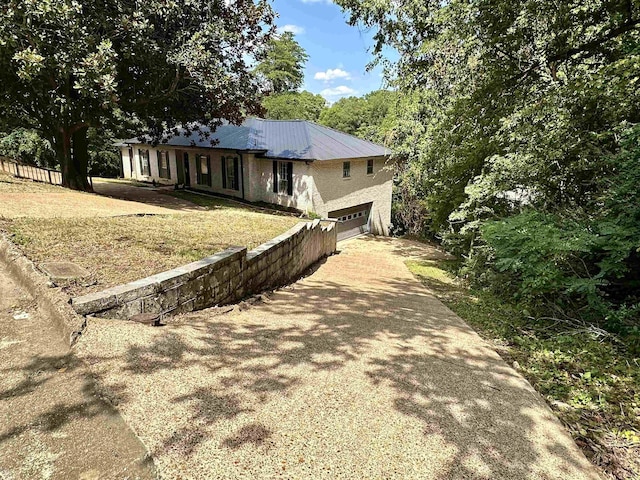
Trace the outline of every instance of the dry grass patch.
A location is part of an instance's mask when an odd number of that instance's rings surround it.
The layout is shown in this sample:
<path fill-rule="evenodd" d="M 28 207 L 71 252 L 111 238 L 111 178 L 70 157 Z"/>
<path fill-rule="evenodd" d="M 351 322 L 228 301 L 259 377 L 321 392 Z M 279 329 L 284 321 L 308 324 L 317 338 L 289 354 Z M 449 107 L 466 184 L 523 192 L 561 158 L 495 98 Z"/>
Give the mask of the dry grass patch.
<path fill-rule="evenodd" d="M 19 218 L 4 222 L 3 227 L 13 235 L 13 239 L 31 259 L 38 263 L 49 261 L 71 261 L 91 271 L 95 285 L 77 285 L 66 287 L 71 296 L 88 293 L 135 280 L 197 260 L 234 245 L 252 248 L 282 233 L 297 223 L 298 219 L 288 216 L 273 216 L 244 209 L 227 207 L 201 213 L 169 215 L 68 219 Z"/>
<path fill-rule="evenodd" d="M 40 193 L 55 192 L 57 193 L 65 191 L 62 187 L 33 181 L 24 179 L 19 179 L 5 172 L 0 170 L 0 194 L 9 193 Z"/>

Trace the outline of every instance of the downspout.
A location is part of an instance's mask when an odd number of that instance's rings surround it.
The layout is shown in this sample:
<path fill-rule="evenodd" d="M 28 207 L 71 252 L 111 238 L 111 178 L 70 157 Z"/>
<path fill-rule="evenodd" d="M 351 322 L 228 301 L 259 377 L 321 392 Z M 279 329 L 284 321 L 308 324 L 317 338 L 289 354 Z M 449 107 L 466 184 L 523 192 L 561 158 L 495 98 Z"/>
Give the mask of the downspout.
<path fill-rule="evenodd" d="M 242 199 L 245 200 L 245 185 L 244 168 L 244 164 L 243 155 L 241 151 L 237 151 L 238 154 L 240 158 L 240 171 L 241 175 L 242 191 Z"/>

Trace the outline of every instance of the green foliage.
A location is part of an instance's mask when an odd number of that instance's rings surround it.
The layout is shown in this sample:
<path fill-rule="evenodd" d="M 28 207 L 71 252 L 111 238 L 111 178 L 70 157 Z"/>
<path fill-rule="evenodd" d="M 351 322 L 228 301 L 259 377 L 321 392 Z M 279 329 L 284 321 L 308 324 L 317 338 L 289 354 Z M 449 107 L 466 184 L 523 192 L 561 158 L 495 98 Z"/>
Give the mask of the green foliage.
<path fill-rule="evenodd" d="M 19 128 L 13 131 L 9 134 L 4 136 L 0 135 L 0 154 L 35 166 L 48 168 L 52 168 L 56 166 L 55 153 L 52 149 L 50 143 L 40 137 L 36 131 Z"/>
<path fill-rule="evenodd" d="M 361 97 L 349 97 L 340 99 L 328 108 L 324 110 L 320 116 L 319 123 L 332 128 L 376 142 L 385 143 L 395 123 L 396 107 L 398 100 L 396 92 L 385 90 L 378 90 Z"/>
<path fill-rule="evenodd" d="M 499 221 L 487 222 L 481 227 L 482 237 L 491 248 L 495 267 L 499 272 L 511 274 L 514 280 L 513 287 L 520 298 L 530 298 L 534 299 L 560 293 L 570 296 L 577 295 L 585 298 L 593 304 L 597 301 L 599 288 L 607 284 L 601 274 L 592 271 L 584 260 L 596 249 L 599 242 L 598 234 L 587 227 L 566 217 L 560 217 L 533 211 L 528 211 Z"/>
<path fill-rule="evenodd" d="M 26 1 L 7 0 L 0 11 L 0 81 L 3 86 L 0 101 L 2 129 L 8 132 L 18 127 L 34 129 L 51 143 L 62 169 L 65 185 L 76 188 L 86 188 L 86 166 L 89 159 L 86 136 L 88 128 L 109 129 L 120 135 L 123 128 L 129 127 L 139 133 L 149 132 L 157 141 L 167 129 L 177 132 L 177 126 L 200 122 L 215 127 L 222 118 L 239 123 L 246 115 L 260 113 L 258 80 L 249 67 L 263 56 L 266 43 L 273 32 L 273 12 L 266 0 L 213 1 L 204 6 L 199 2 L 182 2 L 118 0 L 107 2 L 92 0 L 73 1 L 63 0 Z"/>
<path fill-rule="evenodd" d="M 291 32 L 285 32 L 279 36 L 272 38 L 268 41 L 266 56 L 256 67 L 255 71 L 268 85 L 267 91 L 278 94 L 295 91 L 301 87 L 304 81 L 304 69 L 308 56 L 305 51 L 295 39 Z"/>
<path fill-rule="evenodd" d="M 399 3 L 370 0 L 336 0 L 351 13 L 351 22 L 377 28 L 377 53 L 387 45 L 400 52 L 399 61 L 391 68 L 389 81 L 402 98 L 391 146 L 401 157 L 395 210 L 407 221 L 406 231 L 439 237 L 449 250 L 466 258 L 464 273 L 476 282 L 532 304 L 536 315 L 589 321 L 623 335 L 630 346 L 637 342 L 640 281 L 638 193 L 640 144 L 637 124 L 640 120 L 640 0 L 604 0 L 555 2 L 551 0 L 494 0 L 434 2 L 411 0 Z"/>
<path fill-rule="evenodd" d="M 89 145 L 88 144 L 89 158 L 89 172 L 91 176 L 107 177 L 114 178 L 120 176 L 122 165 L 119 148 L 115 146 L 116 139 L 112 132 L 108 130 L 99 131 L 93 128 L 88 130 L 87 134 Z"/>
<path fill-rule="evenodd" d="M 321 114 L 326 107 L 326 100 L 320 95 L 316 95 L 306 90 L 301 92 L 287 92 L 268 96 L 263 101 L 263 106 L 266 111 L 266 118 L 280 120 L 285 120 L 302 119 L 317 122 Z"/>
<path fill-rule="evenodd" d="M 499 284 L 502 291 L 530 301 L 541 301 L 547 309 L 568 312 L 626 336 L 631 345 L 640 346 L 640 192 L 637 187 L 640 180 L 640 125 L 623 132 L 620 151 L 607 160 L 614 174 L 599 180 L 601 195 L 573 210 L 557 209 L 553 214 L 529 209 L 500 220 L 485 222 L 480 229 L 482 243 L 474 251 L 485 258 L 474 270 L 493 268 L 502 275 Z"/>

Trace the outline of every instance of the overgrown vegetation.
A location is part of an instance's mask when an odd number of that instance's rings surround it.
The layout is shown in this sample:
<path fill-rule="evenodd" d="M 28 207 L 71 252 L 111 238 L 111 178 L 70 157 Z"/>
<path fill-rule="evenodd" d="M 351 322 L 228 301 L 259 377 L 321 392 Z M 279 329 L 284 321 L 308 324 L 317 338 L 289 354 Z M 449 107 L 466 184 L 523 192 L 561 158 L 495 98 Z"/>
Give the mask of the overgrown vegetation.
<path fill-rule="evenodd" d="M 391 143 L 399 162 L 394 219 L 400 232 L 435 239 L 462 260 L 456 273 L 478 292 L 481 307 L 491 295 L 490 311 L 516 304 L 514 316 L 491 313 L 491 325 L 530 359 L 536 385 L 544 394 L 553 394 L 553 382 L 562 383 L 571 392 L 557 396 L 577 404 L 580 384 L 602 383 L 603 392 L 590 389 L 584 401 L 596 422 L 601 415 L 608 422 L 615 409 L 624 408 L 626 417 L 638 407 L 622 397 L 637 398 L 637 382 L 617 381 L 625 376 L 618 369 L 640 352 L 640 95 L 640 0 L 587 1 L 512 0 L 379 2 L 375 0 L 335 0 L 351 14 L 351 23 L 376 28 L 376 51 L 381 61 L 383 48 L 390 47 L 399 52 L 399 60 L 387 70 L 388 82 L 397 89 L 400 105 Z M 630 462 L 627 473 L 624 466 L 609 471 L 620 479 L 639 474 L 636 463 Z M 574 365 L 586 365 L 583 371 L 573 369 Z M 525 305 L 527 314 L 515 314 Z"/>
<path fill-rule="evenodd" d="M 451 272 L 457 270 L 457 263 L 408 261 L 407 265 L 414 274 L 451 309 L 471 325 L 487 340 L 491 343 L 505 360 L 516 367 L 543 396 L 593 462 L 600 466 L 614 478 L 637 478 L 640 473 L 640 359 L 615 337 L 592 329 L 589 324 L 577 325 L 557 319 L 532 318 L 532 307 L 524 302 L 508 301 L 484 290 L 470 290 L 460 283 Z"/>

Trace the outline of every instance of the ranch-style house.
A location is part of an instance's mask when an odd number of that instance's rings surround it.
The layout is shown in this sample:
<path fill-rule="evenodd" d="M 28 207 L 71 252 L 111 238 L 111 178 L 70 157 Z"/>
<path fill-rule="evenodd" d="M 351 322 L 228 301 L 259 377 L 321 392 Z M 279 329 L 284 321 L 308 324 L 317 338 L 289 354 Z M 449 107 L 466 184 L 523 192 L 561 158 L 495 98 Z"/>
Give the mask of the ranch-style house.
<path fill-rule="evenodd" d="M 124 177 L 142 181 L 179 185 L 190 189 L 229 196 L 251 202 L 266 202 L 338 220 L 338 238 L 343 239 L 366 232 L 388 236 L 391 222 L 392 185 L 393 173 L 386 164 L 391 152 L 384 147 L 308 121 L 283 121 L 249 118 L 241 125 L 225 124 L 217 128 L 210 138 L 205 138 L 198 132 L 173 136 L 156 146 L 137 138 L 130 139 L 120 144 Z"/>

